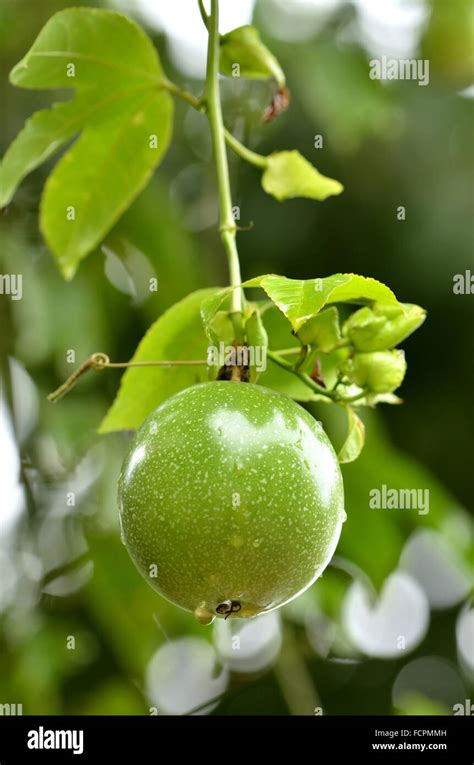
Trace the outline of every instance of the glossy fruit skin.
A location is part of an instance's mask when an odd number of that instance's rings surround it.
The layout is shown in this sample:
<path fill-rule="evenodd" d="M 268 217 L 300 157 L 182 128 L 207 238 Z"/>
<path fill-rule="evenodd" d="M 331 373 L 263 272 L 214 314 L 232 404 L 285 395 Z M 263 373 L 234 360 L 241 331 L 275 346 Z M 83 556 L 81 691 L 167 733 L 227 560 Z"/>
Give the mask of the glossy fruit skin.
<path fill-rule="evenodd" d="M 225 381 L 204 383 L 185 390 L 166 401 L 149 416 L 135 436 L 122 468 L 119 484 L 119 506 L 123 541 L 140 572 L 159 593 L 182 608 L 193 611 L 200 622 L 209 623 L 216 616 L 248 617 L 281 606 L 301 593 L 320 575 L 332 557 L 345 519 L 342 478 L 335 453 L 320 423 L 294 401 L 274 391 L 251 383 Z"/>

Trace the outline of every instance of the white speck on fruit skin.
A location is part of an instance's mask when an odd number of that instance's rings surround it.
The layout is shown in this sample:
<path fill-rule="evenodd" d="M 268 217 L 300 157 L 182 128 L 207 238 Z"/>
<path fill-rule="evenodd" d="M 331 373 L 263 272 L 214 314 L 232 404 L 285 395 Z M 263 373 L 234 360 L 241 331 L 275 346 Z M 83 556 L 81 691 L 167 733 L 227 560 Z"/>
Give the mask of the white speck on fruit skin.
<path fill-rule="evenodd" d="M 122 528 L 129 552 L 140 571 L 155 589 L 179 606 L 195 612 L 197 608 L 214 614 L 219 603 L 238 601 L 241 609 L 230 616 L 245 617 L 283 604 L 307 588 L 327 565 L 337 544 L 343 519 L 343 497 L 342 480 L 336 456 L 322 428 L 301 406 L 275 392 L 249 383 L 213 382 L 192 387 L 171 398 L 151 414 L 137 434 L 123 466 L 119 487 Z M 151 580 L 146 576 L 150 562 L 157 563 L 159 575 Z M 238 493 L 239 502 L 236 507 L 231 499 Z"/>

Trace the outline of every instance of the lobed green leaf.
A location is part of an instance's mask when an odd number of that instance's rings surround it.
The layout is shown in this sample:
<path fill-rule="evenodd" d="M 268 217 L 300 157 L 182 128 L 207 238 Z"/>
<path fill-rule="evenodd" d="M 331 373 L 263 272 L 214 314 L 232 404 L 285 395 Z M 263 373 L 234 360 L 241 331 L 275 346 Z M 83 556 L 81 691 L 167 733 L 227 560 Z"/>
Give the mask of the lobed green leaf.
<path fill-rule="evenodd" d="M 10 80 L 14 85 L 31 88 L 73 88 L 77 93 L 72 100 L 34 114 L 27 122 L 7 151 L 0 166 L 0 207 L 9 204 L 20 181 L 82 130 L 82 136 L 63 157 L 48 179 L 41 202 L 40 226 L 65 278 L 72 278 L 81 260 L 94 249 L 146 184 L 168 147 L 172 128 L 173 107 L 171 98 L 162 87 L 164 76 L 156 50 L 144 31 L 126 16 L 110 11 L 86 8 L 69 8 L 54 15 L 47 23 L 26 55 L 12 70 Z"/>

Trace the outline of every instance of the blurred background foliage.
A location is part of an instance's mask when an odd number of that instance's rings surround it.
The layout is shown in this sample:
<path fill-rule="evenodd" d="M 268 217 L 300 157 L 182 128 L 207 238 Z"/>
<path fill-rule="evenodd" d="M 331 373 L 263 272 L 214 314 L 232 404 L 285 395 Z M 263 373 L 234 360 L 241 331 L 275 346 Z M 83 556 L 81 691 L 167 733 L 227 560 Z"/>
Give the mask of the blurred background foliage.
<path fill-rule="evenodd" d="M 30 176 L 0 218 L 0 272 L 23 274 L 23 300 L 0 296 L 2 370 L 0 564 L 0 704 L 23 704 L 23 713 L 129 714 L 209 712 L 227 714 L 352 714 L 450 713 L 472 696 L 474 611 L 469 601 L 472 571 L 472 520 L 467 511 L 472 498 L 473 366 L 472 295 L 453 295 L 453 276 L 472 267 L 472 3 L 462 0 L 369 2 L 256 0 L 253 20 L 287 73 L 292 95 L 291 109 L 269 126 L 259 122 L 270 97 L 270 85 L 229 79 L 222 82 L 227 126 L 261 153 L 296 147 L 322 171 L 344 182 L 345 193 L 322 204 L 300 199 L 280 204 L 262 192 L 257 171 L 232 158 L 232 183 L 243 226 L 254 221 L 252 230 L 239 236 L 244 278 L 271 271 L 302 279 L 351 270 L 387 282 L 402 301 L 419 303 L 429 311 L 425 325 L 406 344 L 409 370 L 401 392 L 406 404 L 364 414 L 368 441 L 360 460 L 343 468 L 348 519 L 333 563 L 309 592 L 278 612 L 236 627 L 224 621 L 207 629 L 156 595 L 137 573 L 119 539 L 115 484 L 130 434 L 99 437 L 95 431 L 118 389 L 118 372 L 93 373 L 56 406 L 45 398 L 71 371 L 65 353 L 73 349 L 78 363 L 95 351 L 105 351 L 114 360 L 127 360 L 151 322 L 165 309 L 193 289 L 226 282 L 226 265 L 216 231 L 216 190 L 206 121 L 178 102 L 173 145 L 156 176 L 96 252 L 84 262 L 72 284 L 63 282 L 38 233 L 38 202 L 48 166 Z M 101 5 L 57 0 L 0 0 L 2 153 L 31 112 L 49 103 L 49 94 L 11 88 L 8 71 L 23 56 L 47 18 L 69 5 Z M 157 45 L 169 76 L 200 92 L 203 60 L 198 31 L 188 33 L 186 13 L 176 16 L 176 4 L 118 0 L 104 4 L 124 10 L 143 24 Z M 373 81 L 368 76 L 370 58 L 380 56 L 430 58 L 430 83 Z M 369 509 L 369 491 L 382 487 L 430 489 L 430 511 Z M 337 447 L 342 442 L 344 422 L 327 407 L 314 408 Z M 149 294 L 149 277 L 158 277 L 159 291 Z M 241 638 L 241 651 L 231 650 L 235 634 Z M 406 220 L 396 219 L 399 205 L 406 207 Z M 253 2 L 241 5 L 242 23 Z M 323 136 L 323 148 L 315 149 L 316 135 Z"/>

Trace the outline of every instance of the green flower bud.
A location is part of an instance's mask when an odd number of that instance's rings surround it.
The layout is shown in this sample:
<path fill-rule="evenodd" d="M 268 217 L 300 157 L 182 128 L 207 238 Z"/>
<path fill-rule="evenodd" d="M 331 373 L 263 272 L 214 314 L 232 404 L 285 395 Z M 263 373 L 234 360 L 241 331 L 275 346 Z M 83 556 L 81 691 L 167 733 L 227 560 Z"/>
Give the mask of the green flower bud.
<path fill-rule="evenodd" d="M 406 371 L 405 353 L 401 350 L 391 350 L 389 351 L 366 353 L 362 352 L 356 353 L 344 363 L 343 370 L 351 382 L 374 393 L 390 393 L 401 385 Z"/>
<path fill-rule="evenodd" d="M 385 305 L 376 304 L 372 307 L 363 307 L 351 315 L 344 325 L 343 332 L 357 350 L 366 352 L 379 351 L 393 348 L 418 328 L 424 322 L 426 315 L 425 310 L 419 306 L 411 304 Z"/>

